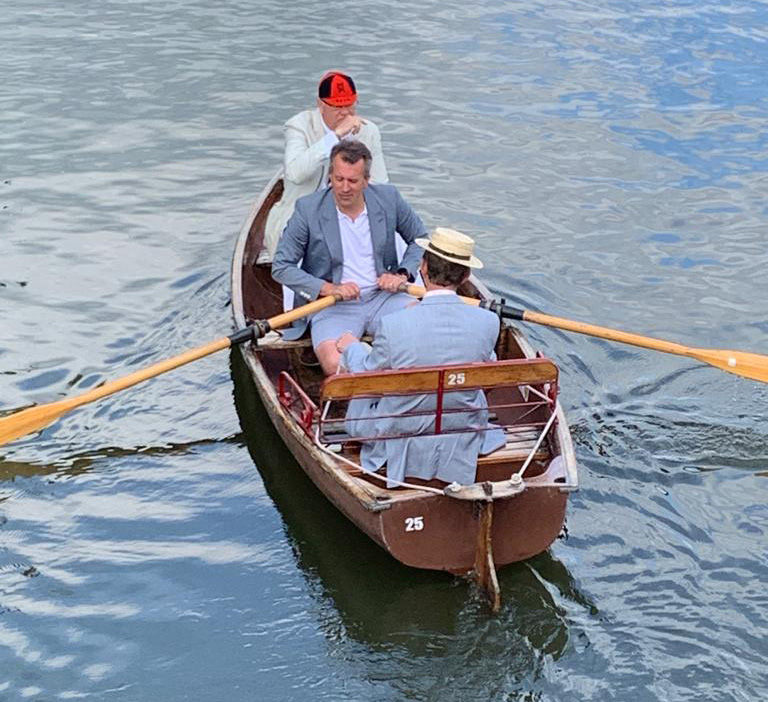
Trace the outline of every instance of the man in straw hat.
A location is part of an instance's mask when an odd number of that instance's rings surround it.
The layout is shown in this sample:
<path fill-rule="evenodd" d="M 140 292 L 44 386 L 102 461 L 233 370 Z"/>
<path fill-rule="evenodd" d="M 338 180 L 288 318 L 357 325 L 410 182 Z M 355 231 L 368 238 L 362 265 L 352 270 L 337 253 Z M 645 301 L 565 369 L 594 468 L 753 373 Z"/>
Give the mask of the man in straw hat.
<path fill-rule="evenodd" d="M 315 109 L 306 110 L 294 116 L 285 123 L 284 178 L 284 190 L 281 200 L 271 209 L 265 229 L 265 246 L 268 254 L 261 261 L 271 260 L 282 232 L 293 211 L 298 198 L 325 187 L 328 175 L 330 150 L 342 139 L 356 139 L 367 145 L 372 154 L 371 171 L 371 181 L 379 183 L 389 182 L 381 146 L 381 138 L 379 130 L 374 123 L 356 114 L 358 95 L 354 81 L 349 75 L 336 71 L 328 71 L 321 78 L 318 88 L 317 105 Z"/>
<path fill-rule="evenodd" d="M 272 275 L 275 280 L 293 291 L 300 304 L 328 295 L 337 296 L 342 301 L 313 315 L 310 321 L 313 346 L 325 374 L 336 373 L 340 356 L 335 341 L 346 331 L 355 339 L 372 330 L 381 316 L 402 308 L 411 301 L 407 295 L 398 292 L 398 286 L 415 276 L 423 253 L 414 240 L 425 233 L 424 224 L 392 184 L 369 184 L 371 154 L 365 145 L 357 141 L 342 141 L 331 149 L 330 187 L 299 199 L 278 246 L 272 266 Z M 295 339 L 303 335 L 308 320 L 301 319 L 283 333 L 286 339 Z M 402 257 L 398 255 L 396 241 L 398 233 L 408 245 Z"/>
<path fill-rule="evenodd" d="M 493 312 L 463 303 L 456 291 L 469 276 L 471 269 L 481 268 L 483 264 L 474 254 L 474 239 L 452 229 L 436 228 L 429 239 L 417 239 L 416 243 L 425 250 L 419 270 L 425 282 L 426 294 L 421 302 L 381 318 L 371 348 L 347 334 L 338 339 L 337 347 L 342 353 L 341 367 L 353 372 L 490 361 L 496 358 L 494 349 L 499 331 L 499 319 Z M 407 476 L 470 484 L 474 482 L 478 455 L 488 453 L 504 445 L 504 433 L 498 428 L 482 431 L 429 435 L 434 429 L 435 396 L 431 395 L 385 397 L 373 402 L 367 399 L 352 399 L 347 415 L 347 429 L 350 435 L 364 437 L 409 434 L 409 438 L 366 441 L 361 452 L 361 463 L 365 469 L 377 470 L 386 464 L 388 481 L 401 481 Z M 445 408 L 467 410 L 443 415 L 443 431 L 468 427 L 487 428 L 487 402 L 481 389 L 447 393 Z"/>

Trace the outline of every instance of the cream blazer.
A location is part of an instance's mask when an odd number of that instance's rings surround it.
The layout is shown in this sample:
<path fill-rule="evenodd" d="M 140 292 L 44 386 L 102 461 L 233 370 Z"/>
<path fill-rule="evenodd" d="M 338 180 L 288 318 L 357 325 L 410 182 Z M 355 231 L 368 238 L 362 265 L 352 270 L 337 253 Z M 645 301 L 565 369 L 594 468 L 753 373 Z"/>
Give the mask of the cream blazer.
<path fill-rule="evenodd" d="M 284 191 L 281 199 L 272 209 L 268 218 L 265 231 L 265 246 L 271 259 L 284 228 L 293 211 L 297 200 L 327 185 L 329 163 L 323 139 L 326 133 L 320 111 L 316 108 L 298 113 L 284 124 L 285 146 L 283 167 Z M 380 131 L 373 122 L 367 120 L 355 137 L 368 147 L 373 157 L 371 167 L 371 183 L 388 183 L 388 177 L 382 152 Z"/>

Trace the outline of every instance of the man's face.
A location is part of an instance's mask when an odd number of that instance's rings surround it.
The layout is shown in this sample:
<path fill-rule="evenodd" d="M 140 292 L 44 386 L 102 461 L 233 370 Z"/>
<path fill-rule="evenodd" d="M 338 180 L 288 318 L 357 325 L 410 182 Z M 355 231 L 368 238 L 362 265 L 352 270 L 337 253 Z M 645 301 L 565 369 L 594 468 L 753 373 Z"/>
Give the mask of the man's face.
<path fill-rule="evenodd" d="M 357 101 L 351 105 L 342 107 L 336 107 L 329 105 L 322 100 L 318 98 L 318 107 L 322 118 L 328 128 L 334 131 L 342 120 L 349 115 L 354 115 L 356 111 Z"/>
<path fill-rule="evenodd" d="M 355 209 L 364 203 L 363 191 L 368 184 L 368 180 L 364 175 L 365 160 L 361 158 L 354 164 L 347 163 L 338 155 L 334 157 L 332 172 L 330 176 L 330 182 L 337 205 L 340 210 Z"/>

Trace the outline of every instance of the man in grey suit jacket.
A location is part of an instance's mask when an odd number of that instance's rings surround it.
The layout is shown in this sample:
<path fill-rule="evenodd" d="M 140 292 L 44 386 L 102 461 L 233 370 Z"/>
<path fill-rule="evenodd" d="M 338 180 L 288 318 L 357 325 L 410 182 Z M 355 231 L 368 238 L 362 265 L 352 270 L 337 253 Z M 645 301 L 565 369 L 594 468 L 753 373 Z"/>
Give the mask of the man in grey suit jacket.
<path fill-rule="evenodd" d="M 376 331 L 372 348 L 347 335 L 340 337 L 337 346 L 343 351 L 341 367 L 353 372 L 489 361 L 496 359 L 494 348 L 499 332 L 499 318 L 491 312 L 462 302 L 455 291 L 469 275 L 470 269 L 483 266 L 473 254 L 474 240 L 454 230 L 437 228 L 430 239 L 416 240 L 426 251 L 420 267 L 427 291 L 421 302 L 382 318 Z M 361 453 L 361 465 L 368 470 L 377 470 L 386 463 L 388 481 L 403 481 L 406 476 L 470 484 L 475 482 L 477 455 L 491 452 L 505 444 L 504 432 L 497 428 L 489 428 L 486 398 L 480 389 L 444 393 L 444 408 L 454 410 L 443 415 L 443 431 L 472 428 L 476 431 L 429 435 L 435 428 L 435 395 L 386 396 L 377 401 L 353 399 L 348 409 L 346 427 L 350 436 L 370 437 L 409 434 L 408 438 L 365 441 Z"/>
<path fill-rule="evenodd" d="M 332 147 L 342 139 L 356 139 L 367 145 L 372 155 L 371 172 L 371 182 L 388 183 L 388 177 L 383 156 L 379 128 L 369 119 L 364 119 L 357 114 L 358 93 L 353 78 L 337 71 L 329 71 L 322 76 L 318 88 L 317 105 L 315 109 L 305 110 L 291 117 L 285 124 L 285 144 L 283 164 L 284 190 L 281 199 L 270 211 L 265 230 L 265 255 L 259 259 L 261 263 L 273 258 L 280 237 L 298 199 L 326 186 L 329 168 L 329 155 Z"/>
<path fill-rule="evenodd" d="M 279 243 L 272 266 L 273 279 L 295 291 L 296 304 L 303 304 L 321 296 L 334 295 L 341 301 L 313 316 L 311 320 L 312 339 L 316 354 L 327 375 L 336 372 L 340 356 L 335 342 L 346 331 L 358 338 L 373 328 L 380 317 L 409 303 L 409 296 L 396 292 L 403 282 L 413 279 L 423 252 L 414 240 L 425 233 L 424 224 L 394 186 L 369 184 L 371 154 L 365 145 L 356 141 L 341 141 L 331 152 L 331 187 L 300 199 Z M 306 328 L 306 320 L 301 320 L 283 335 L 288 339 L 299 338 Z M 407 244 L 402 260 L 398 260 L 395 238 L 397 232 Z"/>

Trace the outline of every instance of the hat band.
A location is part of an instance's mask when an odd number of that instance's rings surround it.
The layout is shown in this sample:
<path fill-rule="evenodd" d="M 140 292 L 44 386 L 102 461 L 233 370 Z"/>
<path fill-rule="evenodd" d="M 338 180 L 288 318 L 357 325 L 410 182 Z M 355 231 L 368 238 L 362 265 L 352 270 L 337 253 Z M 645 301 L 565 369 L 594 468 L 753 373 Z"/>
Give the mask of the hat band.
<path fill-rule="evenodd" d="M 319 98 L 324 104 L 330 107 L 350 107 L 356 103 L 357 99 L 356 93 L 347 98 L 346 96 L 333 98 L 329 97 L 325 98 Z M 339 103 L 340 99 L 343 103 Z"/>
<path fill-rule="evenodd" d="M 468 261 L 472 259 L 471 255 L 462 255 L 447 251 L 436 246 L 430 241 L 429 248 L 433 250 L 438 253 L 458 259 Z"/>

